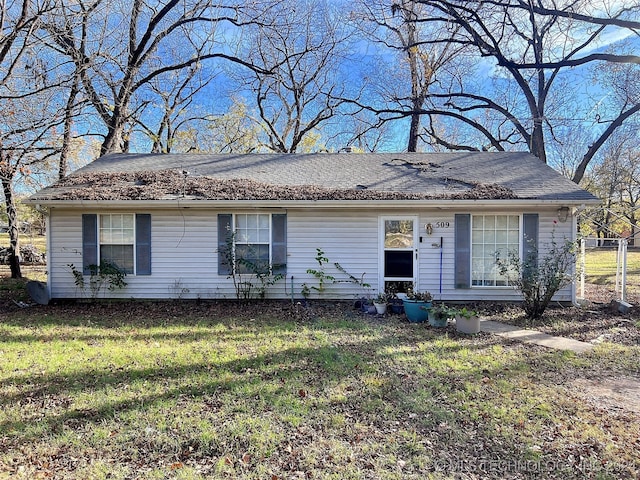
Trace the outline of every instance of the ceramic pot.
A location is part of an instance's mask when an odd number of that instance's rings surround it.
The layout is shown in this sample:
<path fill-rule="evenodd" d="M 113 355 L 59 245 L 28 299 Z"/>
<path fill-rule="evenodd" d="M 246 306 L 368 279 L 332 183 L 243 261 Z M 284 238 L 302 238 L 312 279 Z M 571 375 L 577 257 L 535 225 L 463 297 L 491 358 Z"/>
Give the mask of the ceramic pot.
<path fill-rule="evenodd" d="M 432 305 L 432 302 L 420 301 L 405 299 L 403 301 L 404 311 L 407 318 L 410 322 L 415 323 L 422 323 L 426 321 L 428 317 L 428 312 Z"/>

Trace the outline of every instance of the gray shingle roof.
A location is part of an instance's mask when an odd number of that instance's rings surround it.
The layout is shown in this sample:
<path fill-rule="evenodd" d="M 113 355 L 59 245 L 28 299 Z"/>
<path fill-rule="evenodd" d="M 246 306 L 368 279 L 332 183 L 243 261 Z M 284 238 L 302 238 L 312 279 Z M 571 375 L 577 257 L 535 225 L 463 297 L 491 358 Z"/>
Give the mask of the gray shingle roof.
<path fill-rule="evenodd" d="M 537 200 L 561 200 L 574 203 L 595 201 L 595 197 L 528 153 L 510 152 L 462 152 L 458 153 L 380 153 L 370 154 L 348 153 L 282 154 L 115 154 L 102 157 L 75 172 L 69 179 L 42 190 L 32 197 L 33 202 L 60 199 L 82 199 L 84 194 L 70 184 L 74 178 L 107 178 L 115 174 L 143 172 L 186 171 L 189 178 L 207 177 L 227 181 L 243 179 L 275 188 L 309 186 L 338 191 L 394 192 L 400 196 L 425 195 L 431 198 L 452 198 L 469 191 L 479 184 L 497 186 L 510 190 L 515 198 Z M 112 185 L 114 191 L 120 186 Z M 85 185 L 88 189 L 97 186 Z"/>

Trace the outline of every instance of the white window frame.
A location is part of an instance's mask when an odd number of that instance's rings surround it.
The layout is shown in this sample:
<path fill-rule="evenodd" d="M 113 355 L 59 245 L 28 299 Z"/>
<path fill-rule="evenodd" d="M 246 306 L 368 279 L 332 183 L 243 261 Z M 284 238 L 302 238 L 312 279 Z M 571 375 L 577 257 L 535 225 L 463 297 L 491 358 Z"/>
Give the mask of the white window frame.
<path fill-rule="evenodd" d="M 268 245 L 268 257 L 267 264 L 269 268 L 269 274 L 272 267 L 272 259 L 273 255 L 272 248 L 272 232 L 273 224 L 272 213 L 267 213 L 242 212 L 238 213 L 233 213 L 232 218 L 233 248 L 233 256 L 234 260 L 233 265 L 234 272 L 244 275 L 248 275 L 252 272 L 237 271 L 238 265 L 236 259 L 236 250 L 238 245 Z M 257 223 L 259 227 L 259 216 L 267 216 L 267 241 L 244 241 L 240 238 L 238 222 L 241 216 L 247 217 L 252 216 L 256 217 Z M 257 231 L 264 230 L 258 227 Z"/>
<path fill-rule="evenodd" d="M 98 231 L 97 252 L 97 259 L 99 264 L 103 263 L 102 256 L 102 249 L 103 245 L 131 245 L 132 249 L 132 272 L 126 272 L 127 275 L 135 275 L 137 262 L 136 255 L 136 215 L 133 213 L 102 213 L 97 215 L 97 227 Z M 103 242 L 102 232 L 103 233 L 102 221 L 104 217 L 113 217 L 118 216 L 122 217 L 129 216 L 132 218 L 132 243 L 119 243 Z M 123 267 L 117 266 L 121 268 Z"/>
<path fill-rule="evenodd" d="M 416 215 L 399 215 L 383 215 L 378 217 L 379 233 L 379 248 L 378 261 L 379 269 L 378 288 L 381 292 L 385 291 L 386 282 L 403 282 L 412 283 L 414 289 L 419 291 L 419 269 L 420 267 L 418 259 L 419 231 L 419 217 Z M 385 254 L 387 250 L 394 250 L 385 246 L 386 221 L 406 221 L 408 220 L 413 222 L 413 246 L 406 248 L 400 248 L 395 250 L 402 251 L 411 252 L 413 264 L 413 277 L 385 277 Z"/>
<path fill-rule="evenodd" d="M 474 249 L 478 246 L 482 246 L 483 250 L 488 243 L 484 243 L 484 233 L 482 243 L 474 242 L 474 231 L 475 219 L 479 217 L 483 217 L 483 226 L 485 223 L 484 219 L 487 217 L 494 217 L 494 226 L 498 216 L 499 217 L 505 216 L 509 222 L 509 217 L 518 217 L 517 228 L 517 240 L 512 243 L 507 240 L 507 248 L 510 249 L 511 245 L 517 245 L 518 251 L 518 258 L 521 258 L 523 250 L 522 239 L 523 219 L 522 215 L 510 213 L 484 213 L 482 214 L 471 214 L 471 220 L 470 233 L 471 237 L 470 241 L 471 249 L 470 262 L 471 260 L 471 277 L 470 279 L 472 288 L 513 288 L 507 277 L 499 274 L 494 274 L 493 279 L 493 285 L 488 285 L 484 284 L 487 280 L 488 276 L 483 272 L 482 280 L 475 278 L 474 259 L 479 258 L 474 255 Z M 495 241 L 491 245 L 494 249 L 494 258 L 497 251 L 497 242 Z M 513 231 L 510 227 L 510 223 L 508 223 L 506 231 L 508 239 L 509 233 Z M 506 285 L 496 285 L 497 280 L 504 280 Z M 486 259 L 489 258 L 486 254 L 481 257 L 486 265 Z M 495 226 L 493 231 L 496 232 Z M 483 228 L 483 232 L 487 231 Z"/>

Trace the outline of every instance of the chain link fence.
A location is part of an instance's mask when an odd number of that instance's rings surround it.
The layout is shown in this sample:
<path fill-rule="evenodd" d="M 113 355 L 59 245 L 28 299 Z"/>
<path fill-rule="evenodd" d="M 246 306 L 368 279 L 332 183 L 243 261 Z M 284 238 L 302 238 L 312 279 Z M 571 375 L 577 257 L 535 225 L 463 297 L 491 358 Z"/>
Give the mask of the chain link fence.
<path fill-rule="evenodd" d="M 592 238 L 585 238 L 582 242 L 579 261 L 583 266 L 583 275 L 578 285 L 577 296 L 596 303 L 609 303 L 613 300 L 625 300 L 630 303 L 637 304 L 640 297 L 640 247 L 627 247 L 625 239 L 611 238 L 598 239 Z"/>

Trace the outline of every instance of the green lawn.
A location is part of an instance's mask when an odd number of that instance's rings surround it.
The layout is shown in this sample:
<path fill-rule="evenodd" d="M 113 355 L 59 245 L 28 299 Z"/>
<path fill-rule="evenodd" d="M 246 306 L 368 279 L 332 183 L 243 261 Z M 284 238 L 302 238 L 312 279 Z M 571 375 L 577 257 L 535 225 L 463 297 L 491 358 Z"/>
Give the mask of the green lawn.
<path fill-rule="evenodd" d="M 21 244 L 33 244 L 38 250 L 43 252 L 46 251 L 46 236 L 21 234 L 19 238 Z M 8 233 L 0 233 L 0 247 L 9 247 L 9 237 Z"/>
<path fill-rule="evenodd" d="M 573 379 L 640 374 L 640 348 L 603 343 L 592 353 L 582 356 L 508 342 L 485 333 L 473 338 L 405 322 L 400 316 L 381 319 L 360 315 L 344 305 L 306 308 L 285 303 L 247 306 L 207 303 L 162 304 L 122 303 L 107 305 L 76 305 L 13 309 L 0 319 L 0 478 L 155 479 L 276 479 L 581 478 L 631 478 L 640 470 L 640 414 L 592 403 L 572 386 Z"/>
<path fill-rule="evenodd" d="M 587 249 L 585 259 L 585 272 L 587 280 L 591 283 L 602 284 L 608 283 L 615 285 L 617 253 L 617 249 Z M 628 249 L 627 254 L 627 278 L 636 285 L 640 285 L 640 250 L 632 249 Z"/>
<path fill-rule="evenodd" d="M 615 287 L 616 282 L 617 248 L 610 249 L 587 249 L 585 257 L 585 279 L 587 283 L 607 287 L 611 289 Z M 627 267 L 626 274 L 627 294 L 635 296 L 640 295 L 640 250 L 629 248 L 627 254 Z"/>

